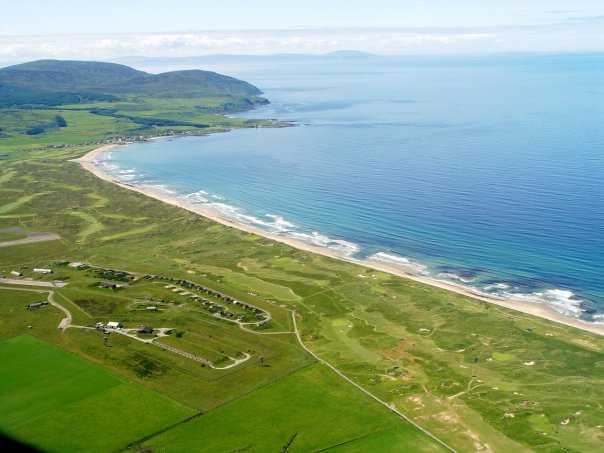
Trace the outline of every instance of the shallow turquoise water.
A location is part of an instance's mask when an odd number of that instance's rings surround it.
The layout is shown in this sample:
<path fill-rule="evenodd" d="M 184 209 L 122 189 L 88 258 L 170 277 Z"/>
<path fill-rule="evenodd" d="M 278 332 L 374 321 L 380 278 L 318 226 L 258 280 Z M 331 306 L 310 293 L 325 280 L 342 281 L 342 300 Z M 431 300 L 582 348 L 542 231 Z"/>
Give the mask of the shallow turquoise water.
<path fill-rule="evenodd" d="M 227 69 L 262 88 L 273 104 L 243 116 L 278 118 L 299 121 L 298 128 L 242 130 L 200 138 L 185 138 L 133 145 L 110 155 L 113 173 L 130 181 L 158 184 L 213 207 L 223 215 L 359 257 L 389 261 L 437 277 L 471 285 L 488 292 L 552 304 L 561 311 L 593 320 L 593 309 L 604 312 L 604 189 L 604 56 L 585 55 L 549 57 L 507 57 L 475 59 L 385 59 L 278 61 Z"/>

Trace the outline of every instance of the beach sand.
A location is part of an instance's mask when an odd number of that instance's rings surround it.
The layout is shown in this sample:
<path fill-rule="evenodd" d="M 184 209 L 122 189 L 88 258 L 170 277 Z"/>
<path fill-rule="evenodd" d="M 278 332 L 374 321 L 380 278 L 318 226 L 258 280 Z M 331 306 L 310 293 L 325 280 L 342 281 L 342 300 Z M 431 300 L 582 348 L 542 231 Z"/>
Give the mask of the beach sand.
<path fill-rule="evenodd" d="M 105 145 L 91 151 L 84 156 L 75 160 L 85 169 L 99 178 L 117 185 L 126 189 L 135 191 L 158 200 L 193 212 L 221 224 L 286 244 L 298 249 L 341 260 L 395 275 L 496 305 L 604 336 L 604 325 L 587 322 L 561 314 L 548 305 L 509 298 L 504 299 L 475 291 L 468 287 L 412 273 L 397 265 L 369 260 L 358 260 L 339 254 L 333 250 L 317 246 L 295 239 L 275 234 L 247 225 L 231 221 L 220 216 L 213 210 L 197 205 L 152 186 L 138 185 L 137 186 L 122 182 L 105 173 L 98 163 L 100 156 L 119 145 Z"/>

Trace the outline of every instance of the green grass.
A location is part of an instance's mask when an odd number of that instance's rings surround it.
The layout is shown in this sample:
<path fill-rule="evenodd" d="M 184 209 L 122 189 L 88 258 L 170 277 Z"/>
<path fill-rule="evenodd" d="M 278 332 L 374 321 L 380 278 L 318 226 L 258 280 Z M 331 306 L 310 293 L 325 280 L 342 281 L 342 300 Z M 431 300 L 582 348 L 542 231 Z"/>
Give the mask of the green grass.
<path fill-rule="evenodd" d="M 23 233 L 19 232 L 7 231 L 1 231 L 0 229 L 0 242 L 18 240 L 27 237 L 27 235 Z"/>
<path fill-rule="evenodd" d="M 99 241 L 109 241 L 119 239 L 127 238 L 127 237 L 139 235 L 147 233 L 157 229 L 158 225 L 146 225 L 148 226 L 133 229 L 119 233 L 111 235 L 101 237 Z"/>
<path fill-rule="evenodd" d="M 78 218 L 85 222 L 85 226 L 83 226 L 77 235 L 79 242 L 86 242 L 89 236 L 93 235 L 105 229 L 105 226 L 95 217 L 91 214 L 87 212 L 79 211 L 70 211 L 69 214 Z"/>
<path fill-rule="evenodd" d="M 48 194 L 48 192 L 41 192 L 43 193 L 38 193 L 25 195 L 20 197 L 16 200 L 6 204 L 0 206 L 0 214 L 6 214 L 16 210 L 38 197 Z"/>
<path fill-rule="evenodd" d="M 129 383 L 90 363 L 30 336 L 20 336 L 0 343 L 0 356 L 3 366 L 0 370 L 0 404 L 3 409 L 0 415 L 0 429 L 11 437 L 47 451 L 109 451 L 125 447 L 129 443 L 192 415 L 193 411 L 167 398 Z"/>
<path fill-rule="evenodd" d="M 194 450 L 202 444 L 207 451 L 218 451 L 279 452 L 295 434 L 289 452 L 315 451 L 366 436 L 387 436 L 390 451 L 441 451 L 438 447 L 428 438 L 347 384 L 322 365 L 312 365 L 273 384 L 166 432 L 144 443 L 155 451 L 185 452 Z"/>

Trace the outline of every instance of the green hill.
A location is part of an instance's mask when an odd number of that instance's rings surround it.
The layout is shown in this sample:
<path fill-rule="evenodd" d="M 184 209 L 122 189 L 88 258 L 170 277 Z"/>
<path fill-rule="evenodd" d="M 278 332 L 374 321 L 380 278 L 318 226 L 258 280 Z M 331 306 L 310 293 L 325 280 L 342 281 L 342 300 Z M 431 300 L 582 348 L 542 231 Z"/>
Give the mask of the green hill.
<path fill-rule="evenodd" d="M 135 70 L 127 66 L 111 63 L 76 61 L 40 60 L 0 69 L 0 84 L 32 88 L 36 88 L 53 91 L 76 91 L 94 89 L 100 89 L 103 85 L 123 82 L 136 77 L 145 76 L 145 72 Z"/>
<path fill-rule="evenodd" d="M 227 97 L 242 98 L 259 96 L 261 92 L 257 87 L 238 79 L 213 72 L 198 70 L 177 71 L 160 74 L 151 74 L 119 64 L 99 62 L 47 60 L 40 60 L 0 69 L 0 106 L 23 105 L 53 105 L 103 99 L 108 96 L 124 97 L 128 95 L 175 98 L 182 97 Z"/>

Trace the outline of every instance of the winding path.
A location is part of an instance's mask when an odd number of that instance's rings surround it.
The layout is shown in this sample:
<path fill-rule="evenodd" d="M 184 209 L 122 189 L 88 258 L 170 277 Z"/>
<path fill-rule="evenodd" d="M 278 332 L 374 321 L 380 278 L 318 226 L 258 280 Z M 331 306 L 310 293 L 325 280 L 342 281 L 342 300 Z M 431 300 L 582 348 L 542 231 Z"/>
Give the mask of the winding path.
<path fill-rule="evenodd" d="M 70 327 L 77 327 L 71 325 L 72 319 L 73 319 L 70 311 L 66 308 L 57 302 L 54 298 L 54 291 L 50 290 L 41 290 L 25 288 L 1 287 L 1 289 L 5 289 L 13 291 L 23 291 L 39 293 L 44 293 L 48 294 L 47 299 L 50 305 L 56 308 L 65 314 L 65 316 L 60 322 L 58 326 L 59 330 L 64 330 Z M 13 284 L 30 285 L 30 282 L 26 283 L 10 283 Z"/>

